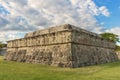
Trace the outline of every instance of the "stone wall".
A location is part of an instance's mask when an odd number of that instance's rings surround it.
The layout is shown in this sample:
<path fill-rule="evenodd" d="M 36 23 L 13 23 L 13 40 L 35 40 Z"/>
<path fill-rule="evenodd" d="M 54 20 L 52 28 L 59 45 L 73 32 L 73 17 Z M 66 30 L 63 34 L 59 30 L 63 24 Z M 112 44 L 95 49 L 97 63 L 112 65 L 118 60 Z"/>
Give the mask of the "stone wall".
<path fill-rule="evenodd" d="M 68 24 L 60 26 L 54 27 L 52 27 L 44 30 L 34 31 L 36 32 L 27 33 L 24 38 L 10 41 L 8 41 L 8 43 L 7 48 L 8 46 L 6 57 L 5 55 L 5 60 L 17 61 L 20 62 L 37 63 L 46 64 L 55 66 L 66 67 L 77 67 L 89 65 L 104 63 L 111 62 L 118 60 L 118 59 L 115 52 L 114 51 L 115 45 L 113 42 L 105 40 L 98 35 L 96 34 L 85 30 Z"/>
<path fill-rule="evenodd" d="M 115 51 L 107 48 L 98 47 L 90 46 L 83 45 L 73 44 L 72 45 L 72 57 L 73 61 L 72 59 L 73 63 L 73 67 L 88 66 L 89 65 L 98 64 L 112 62 L 118 60 L 118 58 L 115 52 L 113 52 Z"/>
<path fill-rule="evenodd" d="M 71 66 L 71 65 L 68 59 L 71 54 L 70 49 L 70 44 L 59 44 L 55 45 L 50 45 L 42 46 L 30 47 L 16 48 L 12 48 L 8 50 L 8 54 L 6 55 L 6 59 L 12 61 L 24 62 L 33 63 L 39 63 L 51 65 L 55 66 L 59 66 L 64 67 Z"/>
<path fill-rule="evenodd" d="M 46 64 L 50 65 L 57 66 L 65 67 L 70 66 L 72 67 L 71 63 L 68 60 L 68 59 L 71 54 L 71 44 L 68 42 L 71 42 L 71 33 L 68 29 L 67 25 L 63 25 L 65 26 L 58 26 L 58 29 L 57 27 L 49 28 L 51 29 L 42 30 L 34 32 L 33 32 L 26 34 L 24 38 L 10 41 L 8 41 L 8 46 L 7 44 L 8 49 L 7 50 L 7 54 L 5 59 L 8 60 L 21 62 L 38 63 Z"/>

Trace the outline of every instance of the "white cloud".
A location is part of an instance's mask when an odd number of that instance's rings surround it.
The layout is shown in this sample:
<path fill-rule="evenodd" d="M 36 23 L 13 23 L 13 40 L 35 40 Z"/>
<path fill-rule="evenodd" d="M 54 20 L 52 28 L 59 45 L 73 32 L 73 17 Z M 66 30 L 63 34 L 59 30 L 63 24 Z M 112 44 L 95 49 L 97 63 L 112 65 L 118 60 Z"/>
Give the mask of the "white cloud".
<path fill-rule="evenodd" d="M 105 31 L 108 32 L 109 32 L 119 35 L 120 38 L 120 27 L 114 27 Z"/>
<path fill-rule="evenodd" d="M 105 7 L 107 6 L 103 6 L 98 9 L 102 12 L 103 15 L 107 16 L 111 15 L 110 14 L 107 8 Z"/>
<path fill-rule="evenodd" d="M 10 40 L 21 38 L 25 35 L 26 32 L 22 32 L 14 31 L 6 31 L 8 32 L 2 31 L 4 32 L 0 32 L 0 42 L 4 42 Z"/>
<path fill-rule="evenodd" d="M 21 31 L 21 32 L 37 30 L 44 27 L 48 27 L 63 24 L 68 23 L 84 28 L 94 32 L 99 32 L 103 29 L 102 28 L 98 23 L 98 22 L 95 17 L 100 15 L 109 16 L 110 14 L 108 10 L 105 6 L 98 7 L 92 0 L 53 0 L 55 1 L 51 0 L 0 0 L 0 5 L 5 8 L 5 10 L 9 12 L 9 14 L 3 15 L 5 14 L 1 14 L 0 17 L 0 25 L 2 25 L 5 27 L 0 27 L 0 30 L 4 32 L 5 31 Z M 6 38 L 4 41 L 9 39 Z M 1 12 L 5 12 L 6 11 L 1 11 L 0 9 Z M 9 33 L 13 35 L 15 34 Z M 15 38 L 17 37 L 13 37 L 11 38 Z"/>

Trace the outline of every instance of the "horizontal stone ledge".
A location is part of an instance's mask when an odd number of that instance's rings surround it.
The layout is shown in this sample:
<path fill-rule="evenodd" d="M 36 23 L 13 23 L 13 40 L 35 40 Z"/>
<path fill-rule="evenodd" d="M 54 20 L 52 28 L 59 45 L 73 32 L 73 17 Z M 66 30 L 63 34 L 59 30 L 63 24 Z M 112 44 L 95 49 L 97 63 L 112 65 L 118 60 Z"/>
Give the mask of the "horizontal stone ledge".
<path fill-rule="evenodd" d="M 94 47 L 104 48 L 111 49 L 116 49 L 111 47 L 98 46 L 97 46 L 86 44 L 73 42 L 66 42 L 64 43 L 60 43 L 48 44 L 38 45 L 30 46 L 26 46 L 14 47 L 6 47 L 9 48 L 17 48 L 28 47 L 32 47 L 45 46 L 58 45 L 66 44 L 70 44 L 73 45 L 71 44 L 81 45 Z"/>
<path fill-rule="evenodd" d="M 73 44 L 80 45 L 90 46 L 102 48 L 115 49 L 115 47 L 111 48 L 113 47 L 110 47 L 98 46 L 87 44 L 74 42 L 70 42 Z"/>

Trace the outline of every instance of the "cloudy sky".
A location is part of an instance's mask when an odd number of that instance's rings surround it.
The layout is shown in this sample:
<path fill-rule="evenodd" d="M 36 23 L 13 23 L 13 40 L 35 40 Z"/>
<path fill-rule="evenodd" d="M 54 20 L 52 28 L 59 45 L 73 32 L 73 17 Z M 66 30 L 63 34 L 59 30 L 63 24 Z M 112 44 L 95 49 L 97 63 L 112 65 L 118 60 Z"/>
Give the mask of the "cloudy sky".
<path fill-rule="evenodd" d="M 23 37 L 25 33 L 41 29 L 48 27 L 65 24 L 67 23 L 83 28 L 96 33 L 107 32 L 111 32 L 116 34 L 120 36 L 120 0 L 0 0 L 0 41 L 4 41 L 3 42 L 14 39 Z"/>

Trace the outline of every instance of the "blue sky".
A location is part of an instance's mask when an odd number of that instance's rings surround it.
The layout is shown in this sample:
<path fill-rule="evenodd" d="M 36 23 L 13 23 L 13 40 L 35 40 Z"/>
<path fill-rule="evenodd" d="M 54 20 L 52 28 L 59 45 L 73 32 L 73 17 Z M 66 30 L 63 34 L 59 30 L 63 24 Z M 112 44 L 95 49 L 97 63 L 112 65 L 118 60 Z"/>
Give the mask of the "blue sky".
<path fill-rule="evenodd" d="M 116 34 L 120 36 L 120 13 L 120 0 L 0 0 L 0 41 L 6 42 L 4 41 L 6 41 L 23 37 L 25 33 L 41 29 L 48 27 L 52 27 L 58 25 L 60 25 L 68 23 L 85 29 L 99 34 L 99 33 L 106 32 L 111 32 Z"/>
<path fill-rule="evenodd" d="M 109 17 L 99 16 L 96 17 L 98 21 L 102 23 L 103 22 L 104 23 L 104 27 L 109 28 L 115 27 L 119 27 L 120 25 L 120 21 L 119 23 L 120 19 L 120 0 L 95 0 L 93 1 L 97 4 L 95 5 L 102 6 L 106 6 L 110 13 L 110 16 Z"/>

